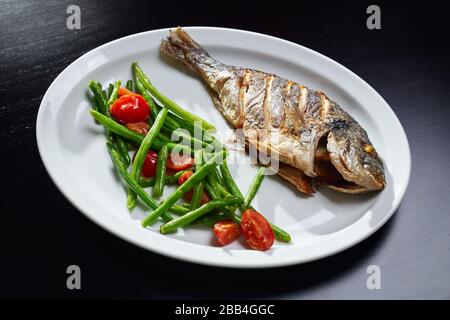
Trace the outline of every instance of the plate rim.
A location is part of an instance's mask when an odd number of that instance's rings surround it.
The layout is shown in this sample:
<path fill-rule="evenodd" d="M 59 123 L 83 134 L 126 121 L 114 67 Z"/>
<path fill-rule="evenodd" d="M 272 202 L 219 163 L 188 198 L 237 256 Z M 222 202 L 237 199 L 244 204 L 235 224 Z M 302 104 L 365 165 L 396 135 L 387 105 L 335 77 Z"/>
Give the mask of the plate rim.
<path fill-rule="evenodd" d="M 243 262 L 239 260 L 213 260 L 195 255 L 189 255 L 179 254 L 177 250 L 164 251 L 156 246 L 150 246 L 141 242 L 136 238 L 118 231 L 114 227 L 90 213 L 86 210 L 67 193 L 64 186 L 59 179 L 56 172 L 52 171 L 48 157 L 44 151 L 44 144 L 42 137 L 44 131 L 42 124 L 45 105 L 53 88 L 64 75 L 66 73 L 81 60 L 101 49 L 105 47 L 130 38 L 143 36 L 154 33 L 167 32 L 175 27 L 157 29 L 140 32 L 113 40 L 96 47 L 80 56 L 60 72 L 47 89 L 40 103 L 36 120 L 36 138 L 39 154 L 45 168 L 51 179 L 58 189 L 71 204 L 85 216 L 106 230 L 123 239 L 149 251 L 180 260 L 212 266 L 238 268 L 265 268 L 295 265 L 317 260 L 339 253 L 363 241 L 372 235 L 382 227 L 393 215 L 397 210 L 405 195 L 409 184 L 411 173 L 411 154 L 409 141 L 405 131 L 400 121 L 395 113 L 390 106 L 378 92 L 363 79 L 346 67 L 334 60 L 314 50 L 288 40 L 273 36 L 251 31 L 229 28 L 202 26 L 182 27 L 187 30 L 195 30 L 202 29 L 206 31 L 220 31 L 241 33 L 283 43 L 287 45 L 299 48 L 328 61 L 345 72 L 359 82 L 368 90 L 377 97 L 396 122 L 401 130 L 401 135 L 404 140 L 407 153 L 407 177 L 405 182 L 400 191 L 397 202 L 381 220 L 381 221 L 362 236 L 357 238 L 338 248 L 320 254 L 312 255 L 306 259 L 291 259 L 287 261 L 267 260 L 263 261 L 259 260 L 255 263 L 247 261 Z M 182 242 L 187 244 L 201 246 L 201 245 L 186 242 Z M 253 250 L 245 251 L 254 254 Z M 166 237 L 166 239 L 175 240 Z"/>

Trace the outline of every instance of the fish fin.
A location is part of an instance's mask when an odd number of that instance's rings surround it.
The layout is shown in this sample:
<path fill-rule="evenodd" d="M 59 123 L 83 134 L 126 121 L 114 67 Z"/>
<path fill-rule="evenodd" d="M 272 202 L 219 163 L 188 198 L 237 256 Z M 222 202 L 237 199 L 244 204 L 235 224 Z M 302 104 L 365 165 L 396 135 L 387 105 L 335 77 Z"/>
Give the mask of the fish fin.
<path fill-rule="evenodd" d="M 220 112 L 224 112 L 222 103 L 221 102 L 218 95 L 215 91 L 208 87 L 206 87 L 207 90 L 210 95 L 212 100 L 214 104 Z"/>
<path fill-rule="evenodd" d="M 170 57 L 185 64 L 185 65 L 195 73 L 199 73 L 197 69 L 193 67 L 193 65 L 186 59 L 184 51 L 179 47 L 174 45 L 168 40 L 165 39 L 161 41 L 161 43 L 160 48 L 161 52 Z"/>
<path fill-rule="evenodd" d="M 181 47 L 185 50 L 192 50 L 194 49 L 201 52 L 206 53 L 206 50 L 200 45 L 186 32 L 180 27 L 178 27 L 174 30 L 170 30 L 170 34 L 169 39 L 170 42 L 177 45 Z"/>
<path fill-rule="evenodd" d="M 277 173 L 281 178 L 294 185 L 297 189 L 299 191 L 305 194 L 310 195 L 314 194 L 315 192 L 312 186 L 311 178 L 307 176 L 300 170 L 280 162 Z"/>
<path fill-rule="evenodd" d="M 163 39 L 161 42 L 160 48 L 162 52 L 171 57 L 179 61 L 184 62 L 185 62 L 184 51 L 179 48 L 171 44 L 167 39 Z"/>

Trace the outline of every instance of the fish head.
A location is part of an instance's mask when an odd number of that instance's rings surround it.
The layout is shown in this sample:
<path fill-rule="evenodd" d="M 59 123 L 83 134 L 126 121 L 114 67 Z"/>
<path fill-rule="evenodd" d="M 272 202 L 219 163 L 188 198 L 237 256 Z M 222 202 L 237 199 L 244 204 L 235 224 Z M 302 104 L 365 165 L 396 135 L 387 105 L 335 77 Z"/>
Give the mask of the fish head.
<path fill-rule="evenodd" d="M 329 153 L 331 162 L 336 169 L 349 184 L 344 184 L 335 188 L 336 189 L 342 188 L 341 191 L 354 192 L 362 192 L 383 189 L 386 183 L 384 173 L 383 163 L 374 147 L 371 143 L 364 129 L 355 122 L 348 122 L 344 120 L 336 120 L 331 123 L 327 139 L 327 149 Z"/>

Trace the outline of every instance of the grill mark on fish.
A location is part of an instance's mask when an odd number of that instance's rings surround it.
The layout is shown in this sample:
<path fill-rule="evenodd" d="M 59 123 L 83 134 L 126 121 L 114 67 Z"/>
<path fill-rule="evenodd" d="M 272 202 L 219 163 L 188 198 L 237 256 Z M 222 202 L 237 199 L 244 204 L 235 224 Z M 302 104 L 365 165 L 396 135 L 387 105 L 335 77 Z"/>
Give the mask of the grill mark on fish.
<path fill-rule="evenodd" d="M 305 114 L 306 110 L 306 105 L 308 89 L 305 87 L 301 85 L 299 85 L 300 93 L 298 103 L 298 109 L 302 115 Z"/>
<path fill-rule="evenodd" d="M 284 112 L 285 111 L 286 95 L 285 86 L 288 81 L 284 79 L 271 75 L 271 80 L 272 78 L 270 90 L 271 101 L 271 105 L 267 106 L 270 111 L 270 124 L 273 129 L 278 129 L 281 125 L 284 118 L 285 121 Z M 269 94 L 269 87 L 268 92 Z"/>
<path fill-rule="evenodd" d="M 200 75 L 211 89 L 214 102 L 227 119 L 237 128 L 243 128 L 244 134 L 249 143 L 253 143 L 258 147 L 279 156 L 281 161 L 303 172 L 310 177 L 315 177 L 315 155 L 320 139 L 325 138 L 323 147 L 329 154 L 323 154 L 320 159 L 328 159 L 347 182 L 332 186 L 336 190 L 352 193 L 383 189 L 385 182 L 383 164 L 365 131 L 350 115 L 321 91 L 316 91 L 277 76 L 259 71 L 226 65 L 210 57 L 206 50 L 198 44 L 180 28 L 170 31 L 170 36 L 161 42 L 161 51 L 170 56 L 185 63 L 189 68 Z"/>
<path fill-rule="evenodd" d="M 265 96 L 264 96 L 262 109 L 263 109 L 264 124 L 264 128 L 269 130 L 271 128 L 272 124 L 272 92 L 272 84 L 274 79 L 273 75 L 268 75 L 266 76 L 265 77 Z"/>
<path fill-rule="evenodd" d="M 243 76 L 239 74 L 227 80 L 222 87 L 219 93 L 218 97 L 221 103 L 221 107 L 219 109 L 230 122 L 237 128 L 242 128 L 243 120 L 241 117 L 241 113 L 242 113 L 240 105 L 240 92 L 242 85 Z"/>
<path fill-rule="evenodd" d="M 245 118 L 245 96 L 248 90 L 250 82 L 250 78 L 252 73 L 251 71 L 246 69 L 243 74 L 242 79 L 240 84 L 238 101 L 239 115 L 238 127 L 241 128 L 245 127 L 244 126 Z"/>
<path fill-rule="evenodd" d="M 326 118 L 327 113 L 328 115 L 330 104 L 328 98 L 323 93 L 319 93 L 320 97 L 320 118 L 323 122 Z"/>
<path fill-rule="evenodd" d="M 285 100 L 283 106 L 283 114 L 280 125 L 280 131 L 296 136 L 299 134 L 302 124 L 301 114 L 297 108 L 300 92 L 299 86 L 293 84 L 293 82 L 289 81 L 286 84 L 284 89 L 285 93 Z"/>
<path fill-rule="evenodd" d="M 265 119 L 263 107 L 263 103 L 265 98 L 266 92 L 266 78 L 264 73 L 250 71 L 251 73 L 248 79 L 249 84 L 243 96 L 243 105 L 244 122 L 243 129 L 254 128 L 265 128 Z"/>

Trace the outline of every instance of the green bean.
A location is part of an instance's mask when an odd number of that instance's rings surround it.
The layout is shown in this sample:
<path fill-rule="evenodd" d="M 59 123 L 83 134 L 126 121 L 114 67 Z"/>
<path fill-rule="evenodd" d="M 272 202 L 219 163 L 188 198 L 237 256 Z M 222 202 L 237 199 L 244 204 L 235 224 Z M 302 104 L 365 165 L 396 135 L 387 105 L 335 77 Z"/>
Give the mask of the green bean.
<path fill-rule="evenodd" d="M 168 150 L 167 146 L 163 146 L 159 152 L 158 155 L 156 166 L 155 183 L 153 190 L 153 196 L 155 197 L 159 197 L 163 194 L 164 188 L 164 179 L 166 171 L 166 167 L 168 155 Z"/>
<path fill-rule="evenodd" d="M 97 99 L 95 99 L 95 96 L 93 100 L 92 98 L 92 102 L 91 106 L 92 110 L 96 110 L 94 111 L 99 112 L 99 105 Z M 98 124 L 100 123 L 96 120 L 94 121 Z"/>
<path fill-rule="evenodd" d="M 126 167 L 130 166 L 131 160 L 131 159 L 128 152 L 128 146 L 126 142 L 120 136 L 116 135 L 115 134 L 114 138 L 117 148 Z M 108 106 L 108 108 L 117 100 L 118 90 L 120 88 L 121 82 L 119 79 L 112 87 L 112 89 L 109 95 Z M 110 83 L 110 87 L 111 89 L 111 85 Z"/>
<path fill-rule="evenodd" d="M 219 187 L 224 185 L 224 182 L 222 177 L 218 171 L 218 170 L 217 166 L 211 173 L 211 175 L 215 181 L 219 188 L 219 192 L 221 189 L 225 189 L 223 187 L 221 188 Z"/>
<path fill-rule="evenodd" d="M 204 187 L 209 195 L 210 195 L 212 199 L 216 200 L 221 199 L 221 197 L 219 193 L 212 187 L 211 186 L 208 182 L 207 180 L 204 185 Z"/>
<path fill-rule="evenodd" d="M 127 144 L 120 135 L 115 135 L 114 138 L 122 159 L 123 159 L 124 163 L 124 164 L 128 168 L 131 163 L 131 159 L 128 152 L 128 146 Z"/>
<path fill-rule="evenodd" d="M 177 205 L 173 205 L 170 209 L 170 211 L 174 213 L 179 215 L 183 215 L 191 211 L 189 208 L 183 206 Z M 160 216 L 164 217 L 165 213 L 164 213 Z"/>
<path fill-rule="evenodd" d="M 194 221 L 200 217 L 213 210 L 219 208 L 232 205 L 236 205 L 242 203 L 242 199 L 237 197 L 234 197 L 221 200 L 213 200 L 190 212 L 175 219 L 174 219 L 160 227 L 160 233 L 164 234 L 175 231 L 175 230 L 188 224 Z"/>
<path fill-rule="evenodd" d="M 172 142 L 171 141 L 167 136 L 160 132 L 158 135 L 158 139 L 166 143 Z"/>
<path fill-rule="evenodd" d="M 121 125 L 115 121 L 94 110 L 90 110 L 91 115 L 95 118 L 94 119 L 105 126 L 107 130 L 110 130 L 118 134 L 127 139 L 137 143 L 141 143 L 144 138 L 144 136 L 128 129 L 124 126 Z"/>
<path fill-rule="evenodd" d="M 227 198 L 232 196 L 228 191 L 224 191 L 227 193 L 223 194 L 221 190 L 221 186 L 216 183 L 215 182 L 213 178 L 212 180 L 211 173 L 207 178 L 207 180 L 205 184 L 205 188 L 212 199 L 217 200 L 224 198 Z M 224 212 L 230 215 L 234 215 L 235 210 L 236 212 L 236 207 L 226 207 Z"/>
<path fill-rule="evenodd" d="M 216 193 L 220 195 L 221 194 L 219 185 L 221 184 L 218 172 L 217 173 L 216 168 L 214 168 L 206 178 L 212 189 L 213 188 L 215 192 Z M 207 155 L 204 149 L 203 153 L 203 157 L 205 161 L 208 161 L 210 159 L 211 155 L 211 154 Z"/>
<path fill-rule="evenodd" d="M 201 200 L 203 194 L 204 186 L 204 181 L 200 181 L 199 183 L 195 185 L 193 189 L 193 193 L 191 203 L 191 210 L 195 210 L 196 209 L 200 206 Z M 201 149 L 196 151 L 194 155 L 195 171 L 196 171 L 200 170 L 203 162 L 203 149 Z"/>
<path fill-rule="evenodd" d="M 147 134 L 143 140 L 135 156 L 131 171 L 131 176 L 137 181 L 141 173 L 142 167 L 143 164 L 148 151 L 152 145 L 158 134 L 166 117 L 168 110 L 167 108 L 163 108 L 157 117 L 153 125 L 149 130 Z M 132 192 L 129 192 L 128 197 L 127 206 L 130 211 L 135 207 L 136 203 L 136 194 Z"/>
<path fill-rule="evenodd" d="M 112 105 L 117 99 L 118 94 L 118 90 L 121 84 L 121 81 L 119 80 L 117 81 L 116 81 L 113 87 L 113 89 L 109 95 L 108 106 Z"/>
<path fill-rule="evenodd" d="M 141 199 L 146 206 L 154 210 L 158 207 L 158 203 L 148 195 L 145 191 L 131 176 L 127 171 L 121 160 L 120 155 L 113 144 L 109 141 L 106 142 L 109 153 L 114 165 L 118 171 L 119 174 L 123 180 L 127 183 L 128 187 L 134 191 Z M 165 220 L 172 220 L 172 217 L 166 211 Z M 180 206 L 179 208 L 171 208 L 175 210 L 180 209 L 184 211 Z"/>
<path fill-rule="evenodd" d="M 208 146 L 208 143 L 204 142 L 201 141 L 185 133 L 175 132 L 179 129 L 173 130 L 172 130 L 168 128 L 162 128 L 163 133 L 161 135 L 160 139 L 164 141 L 170 142 L 174 141 L 174 143 L 192 148 L 194 150 L 196 150 L 205 146 Z M 173 133 L 176 136 L 173 138 L 178 140 L 172 140 Z M 170 139 L 168 136 L 166 135 L 170 135 Z M 179 139 L 182 138 L 181 140 Z"/>
<path fill-rule="evenodd" d="M 216 156 L 206 163 L 187 180 L 177 188 L 177 190 L 166 198 L 166 199 L 158 208 L 145 218 L 142 222 L 142 226 L 145 227 L 155 222 L 158 217 L 164 212 L 165 212 L 177 201 L 196 184 L 203 180 L 206 175 L 216 166 L 218 161 L 221 160 L 223 161 L 225 156 L 225 152 L 221 152 L 216 154 Z"/>
<path fill-rule="evenodd" d="M 211 177 L 212 175 L 212 179 L 213 179 L 215 184 L 219 185 L 223 185 L 224 183 L 222 178 L 220 174 L 217 170 L 217 168 L 210 173 Z M 206 150 L 203 152 L 203 156 L 206 162 L 209 158 L 213 155 L 211 153 L 207 153 Z"/>
<path fill-rule="evenodd" d="M 241 192 L 234 181 L 229 171 L 228 166 L 224 160 L 220 165 L 221 172 L 225 183 L 229 190 L 233 196 L 244 198 Z M 280 228 L 269 221 L 270 224 L 274 232 L 275 237 L 279 240 L 285 242 L 290 243 L 291 239 L 290 235 L 285 231 Z M 240 217 L 235 215 L 233 219 L 236 223 L 240 223 Z M 240 210 L 244 211 L 245 209 L 242 205 Z M 255 208 L 249 207 L 253 209 Z"/>
<path fill-rule="evenodd" d="M 184 143 L 188 142 L 190 146 L 195 148 L 196 149 L 202 148 L 208 146 L 209 143 L 198 139 L 185 132 L 183 128 L 179 128 L 177 129 L 172 131 L 171 134 L 171 138 L 173 137 L 179 141 L 180 137 Z"/>
<path fill-rule="evenodd" d="M 232 177 L 227 164 L 225 163 L 227 162 L 223 162 L 220 166 L 220 168 L 224 182 L 231 194 L 238 197 L 244 198 L 240 190 Z"/>
<path fill-rule="evenodd" d="M 111 119 L 106 117 L 100 113 L 94 110 L 90 110 L 91 115 L 95 117 L 93 118 L 103 125 L 109 130 L 127 139 L 136 143 L 140 144 L 144 138 L 144 135 L 142 135 L 130 130 L 124 126 L 121 125 L 115 121 Z M 187 152 L 193 153 L 193 150 L 187 146 L 182 145 L 170 142 L 166 144 L 170 152 L 175 148 L 183 149 Z M 166 143 L 158 139 L 157 138 L 152 146 L 156 150 L 160 150 Z"/>
<path fill-rule="evenodd" d="M 260 167 L 250 187 L 246 197 L 245 196 L 244 204 L 244 208 L 248 208 L 250 206 L 251 202 L 255 196 L 265 176 L 265 169 L 264 167 Z"/>
<path fill-rule="evenodd" d="M 210 187 L 211 188 L 214 190 L 214 194 L 217 194 L 219 198 L 221 198 L 220 191 L 220 190 L 216 182 L 211 174 L 211 172 L 206 178 L 206 180 Z"/>
<path fill-rule="evenodd" d="M 215 141 L 219 143 L 214 136 L 210 134 L 205 130 L 201 127 L 197 126 L 195 123 L 179 118 L 177 120 L 180 125 L 180 127 L 187 130 L 188 130 L 194 137 L 197 132 L 198 129 L 201 133 L 202 140 L 210 143 Z"/>
<path fill-rule="evenodd" d="M 161 108 L 157 105 L 156 104 L 154 100 L 148 91 L 147 91 L 138 77 L 135 77 L 135 83 L 137 91 L 142 95 L 149 105 L 151 110 L 151 115 L 150 119 L 155 119 L 157 114 Z M 178 129 L 176 128 L 180 128 L 180 125 L 177 120 L 174 119 L 175 115 L 168 113 L 167 117 L 166 118 L 165 126 L 172 131 Z"/>
<path fill-rule="evenodd" d="M 131 79 L 126 82 L 126 87 L 128 90 L 133 92 L 133 79 L 132 81 Z"/>
<path fill-rule="evenodd" d="M 232 220 L 234 215 L 233 213 L 225 212 L 224 213 L 220 213 L 211 215 L 212 216 L 201 217 L 201 218 L 194 221 L 191 225 L 206 225 L 211 227 L 218 222 L 226 220 Z"/>
<path fill-rule="evenodd" d="M 220 194 L 223 197 L 228 197 L 233 195 L 221 184 L 218 184 L 217 186 Z"/>
<path fill-rule="evenodd" d="M 174 102 L 162 94 L 153 86 L 148 78 L 135 62 L 133 64 L 133 69 L 136 75 L 142 82 L 145 88 L 155 97 L 166 107 L 174 113 L 184 119 L 188 121 L 196 122 L 200 122 L 202 127 L 206 129 L 215 129 L 215 127 L 211 124 L 199 117 L 182 108 Z"/>
<path fill-rule="evenodd" d="M 114 85 L 110 83 L 108 87 L 107 98 L 108 100 L 111 95 L 113 91 L 114 87 Z"/>
<path fill-rule="evenodd" d="M 180 171 L 173 175 L 168 175 L 164 176 L 164 182 L 167 186 L 167 184 L 172 184 L 177 183 L 178 179 L 182 174 L 186 172 L 187 171 Z M 155 178 L 153 177 L 141 177 L 143 176 L 139 177 L 139 185 L 142 187 L 149 187 L 154 186 L 155 182 Z"/>
<path fill-rule="evenodd" d="M 139 94 L 141 94 L 147 102 L 149 106 L 150 110 L 150 117 L 154 120 L 159 111 L 153 99 L 143 85 L 140 79 L 135 75 L 135 82 L 136 88 Z"/>
<path fill-rule="evenodd" d="M 101 88 L 98 84 L 91 80 L 89 83 L 89 87 L 93 93 L 96 100 L 97 100 L 98 104 L 99 113 L 100 113 L 105 116 L 103 117 L 110 118 L 110 115 L 108 105 L 108 100 L 107 102 L 106 97 L 103 93 Z M 106 130 L 106 134 L 109 139 L 110 135 L 108 128 Z"/>
<path fill-rule="evenodd" d="M 101 85 L 98 83 L 93 82 L 95 81 L 89 81 L 89 87 L 93 93 L 98 103 L 98 109 L 104 116 L 112 121 L 109 111 L 109 106 L 106 95 L 101 89 Z M 130 160 L 126 143 L 119 137 L 112 135 L 109 129 L 106 127 L 106 135 L 108 140 L 113 141 L 113 138 L 115 143 L 118 147 L 121 157 L 126 165 L 128 166 L 131 160 Z"/>

